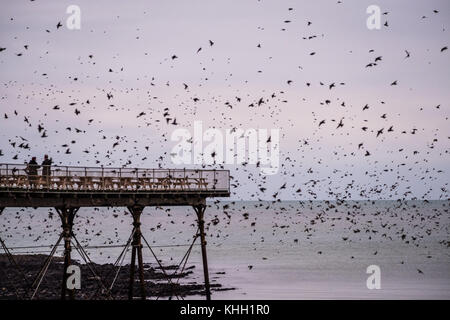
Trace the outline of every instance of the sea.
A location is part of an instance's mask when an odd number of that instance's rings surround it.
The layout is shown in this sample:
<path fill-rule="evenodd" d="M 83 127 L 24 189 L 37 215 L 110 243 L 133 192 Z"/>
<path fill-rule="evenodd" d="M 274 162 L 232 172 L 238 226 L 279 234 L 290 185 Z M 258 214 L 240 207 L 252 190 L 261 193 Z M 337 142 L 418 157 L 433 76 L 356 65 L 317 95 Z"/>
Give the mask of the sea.
<path fill-rule="evenodd" d="M 212 292 L 213 299 L 397 299 L 450 299 L 450 200 L 410 201 L 378 200 L 370 201 L 209 201 L 205 214 L 208 265 L 211 284 L 220 284 L 223 290 Z M 163 265 L 178 265 L 188 250 L 197 231 L 196 215 L 192 207 L 147 207 L 142 214 L 142 234 L 152 250 L 145 245 L 143 249 L 144 262 L 158 267 L 153 252 Z M 74 232 L 79 242 L 83 245 L 91 260 L 97 263 L 114 263 L 127 242 L 132 229 L 132 218 L 126 208 L 80 208 L 74 222 Z M 13 254 L 48 253 L 61 232 L 61 221 L 53 208 L 6 208 L 0 218 L 0 236 Z M 182 279 L 181 283 L 203 283 L 202 257 L 198 237 L 190 253 L 185 267 L 194 272 Z M 129 263 L 131 254 L 127 252 L 123 264 Z M 72 258 L 83 261 L 73 249 Z M 204 299 L 199 296 L 189 296 L 184 299 Z M 62 246 L 55 253 L 62 256 Z"/>

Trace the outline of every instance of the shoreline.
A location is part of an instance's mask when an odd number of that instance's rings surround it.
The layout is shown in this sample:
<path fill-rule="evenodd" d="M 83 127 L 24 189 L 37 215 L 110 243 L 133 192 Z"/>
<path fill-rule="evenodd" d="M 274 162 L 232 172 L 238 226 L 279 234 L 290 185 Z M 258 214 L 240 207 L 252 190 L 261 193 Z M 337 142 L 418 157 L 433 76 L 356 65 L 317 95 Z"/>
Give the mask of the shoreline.
<path fill-rule="evenodd" d="M 81 274 L 81 290 L 75 290 L 75 300 L 104 300 L 108 299 L 121 300 L 128 299 L 130 265 L 115 266 L 111 263 L 103 264 L 92 263 L 82 264 L 72 259 L 72 265 L 80 266 Z M 0 300 L 19 299 L 30 299 L 34 290 L 29 289 L 45 261 L 47 255 L 38 254 L 12 255 L 19 268 L 15 267 L 9 260 L 6 254 L 0 254 Z M 167 276 L 162 272 L 159 266 L 155 267 L 148 263 L 144 263 L 144 271 L 145 289 L 147 298 L 157 297 L 170 299 L 183 298 L 189 296 L 205 296 L 204 285 L 193 282 L 186 284 L 178 283 L 182 279 L 188 279 L 196 266 L 189 266 L 181 273 L 166 272 Z M 64 258 L 54 256 L 34 298 L 38 300 L 58 300 L 61 296 L 62 272 Z M 91 271 L 91 268 L 101 278 L 104 285 L 109 288 L 117 272 L 119 273 L 109 295 L 103 290 L 99 289 L 100 285 L 98 280 Z M 221 284 L 211 284 L 211 291 L 235 290 L 233 288 L 223 288 Z M 140 286 L 136 275 L 133 290 L 135 299 L 139 296 Z M 163 266 L 165 271 L 177 269 L 176 265 Z M 171 280 L 170 284 L 167 279 Z"/>

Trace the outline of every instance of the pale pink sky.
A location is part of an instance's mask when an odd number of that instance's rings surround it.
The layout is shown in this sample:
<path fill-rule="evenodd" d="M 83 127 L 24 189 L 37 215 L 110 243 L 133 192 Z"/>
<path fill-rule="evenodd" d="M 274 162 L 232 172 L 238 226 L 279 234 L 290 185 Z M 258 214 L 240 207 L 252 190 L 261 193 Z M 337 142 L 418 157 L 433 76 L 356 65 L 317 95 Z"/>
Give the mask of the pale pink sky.
<path fill-rule="evenodd" d="M 0 15 L 0 48 L 7 48 L 0 53 L 0 151 L 0 162 L 21 163 L 33 155 L 48 153 L 59 163 L 71 165 L 95 165 L 97 160 L 103 165 L 123 166 L 130 160 L 136 167 L 173 167 L 169 154 L 174 144 L 169 138 L 172 131 L 180 126 L 190 129 L 194 120 L 202 120 L 205 127 L 228 128 L 281 128 L 280 160 L 283 165 L 278 175 L 262 178 L 255 167 L 238 165 L 226 166 L 240 186 L 233 188 L 235 199 L 276 199 L 271 196 L 286 182 L 287 188 L 279 191 L 278 199 L 320 199 L 341 197 L 378 199 L 417 198 L 437 199 L 449 197 L 449 141 L 450 61 L 449 50 L 440 51 L 449 44 L 450 2 L 444 1 L 324 1 L 206 1 L 12 1 L 2 4 Z M 366 8 L 373 3 L 381 7 L 383 25 L 380 30 L 368 30 Z M 67 30 L 66 7 L 76 3 L 81 9 L 81 30 Z M 163 108 L 169 108 L 169 116 L 177 119 L 178 126 L 166 124 Z M 48 138 L 42 138 L 37 128 L 41 123 Z M 17 148 L 25 138 L 31 149 Z M 248 107 L 261 98 L 266 102 L 258 107 Z M 365 68 L 380 55 L 382 59 L 373 67 Z M 66 156 L 64 144 L 70 145 L 71 154 Z M 341 118 L 345 127 L 335 129 Z M 377 138 L 375 133 L 382 128 L 384 132 Z M 60 20 L 64 26 L 55 28 Z M 361 110 L 368 103 L 369 110 Z"/>

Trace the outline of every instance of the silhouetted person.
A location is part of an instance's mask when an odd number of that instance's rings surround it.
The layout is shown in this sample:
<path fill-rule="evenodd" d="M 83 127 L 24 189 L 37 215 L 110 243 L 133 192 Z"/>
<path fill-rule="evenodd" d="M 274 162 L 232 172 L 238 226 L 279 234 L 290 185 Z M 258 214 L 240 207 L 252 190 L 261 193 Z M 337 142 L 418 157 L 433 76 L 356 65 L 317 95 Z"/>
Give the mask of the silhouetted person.
<path fill-rule="evenodd" d="M 49 159 L 47 154 L 46 156 L 45 154 L 44 159 L 41 165 L 42 167 L 42 175 L 46 184 L 48 184 L 50 179 L 51 171 L 52 160 L 51 158 Z"/>
<path fill-rule="evenodd" d="M 40 167 L 36 161 L 36 157 L 32 157 L 31 161 L 29 161 L 25 171 L 28 175 L 28 178 L 31 186 L 34 187 L 36 184 L 38 176 L 38 170 Z"/>

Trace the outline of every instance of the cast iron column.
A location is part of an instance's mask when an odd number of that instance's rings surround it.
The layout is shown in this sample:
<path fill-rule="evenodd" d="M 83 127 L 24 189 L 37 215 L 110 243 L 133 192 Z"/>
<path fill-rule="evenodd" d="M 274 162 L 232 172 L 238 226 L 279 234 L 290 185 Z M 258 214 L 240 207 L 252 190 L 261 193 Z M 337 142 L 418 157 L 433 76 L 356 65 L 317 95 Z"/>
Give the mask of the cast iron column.
<path fill-rule="evenodd" d="M 144 277 L 143 260 L 142 253 L 141 232 L 140 225 L 141 225 L 140 218 L 142 212 L 145 207 L 139 206 L 128 207 L 128 208 L 133 218 L 134 233 L 133 237 L 132 246 L 132 253 L 130 269 L 130 279 L 129 284 L 128 299 L 131 300 L 133 299 L 133 290 L 135 277 L 134 273 L 135 269 L 136 255 L 137 253 L 138 267 L 139 277 L 140 283 L 141 299 L 145 300 L 146 298 L 145 286 Z"/>
<path fill-rule="evenodd" d="M 67 207 L 61 207 L 59 208 L 55 208 L 59 215 L 61 219 L 63 231 L 64 243 L 64 259 L 63 276 L 61 294 L 61 299 L 64 300 L 66 299 L 66 291 L 69 291 L 69 295 L 70 299 L 74 299 L 74 290 L 67 290 L 67 269 L 71 262 L 71 237 L 73 225 L 73 221 L 76 214 L 79 208 Z"/>
<path fill-rule="evenodd" d="M 198 206 L 194 206 L 194 209 L 197 214 L 198 219 L 198 223 L 200 234 L 201 242 L 201 246 L 203 265 L 204 276 L 205 286 L 206 300 L 211 300 L 211 294 L 210 289 L 209 276 L 207 258 L 206 244 L 204 228 L 204 214 L 206 207 L 206 205 L 196 205 Z"/>

